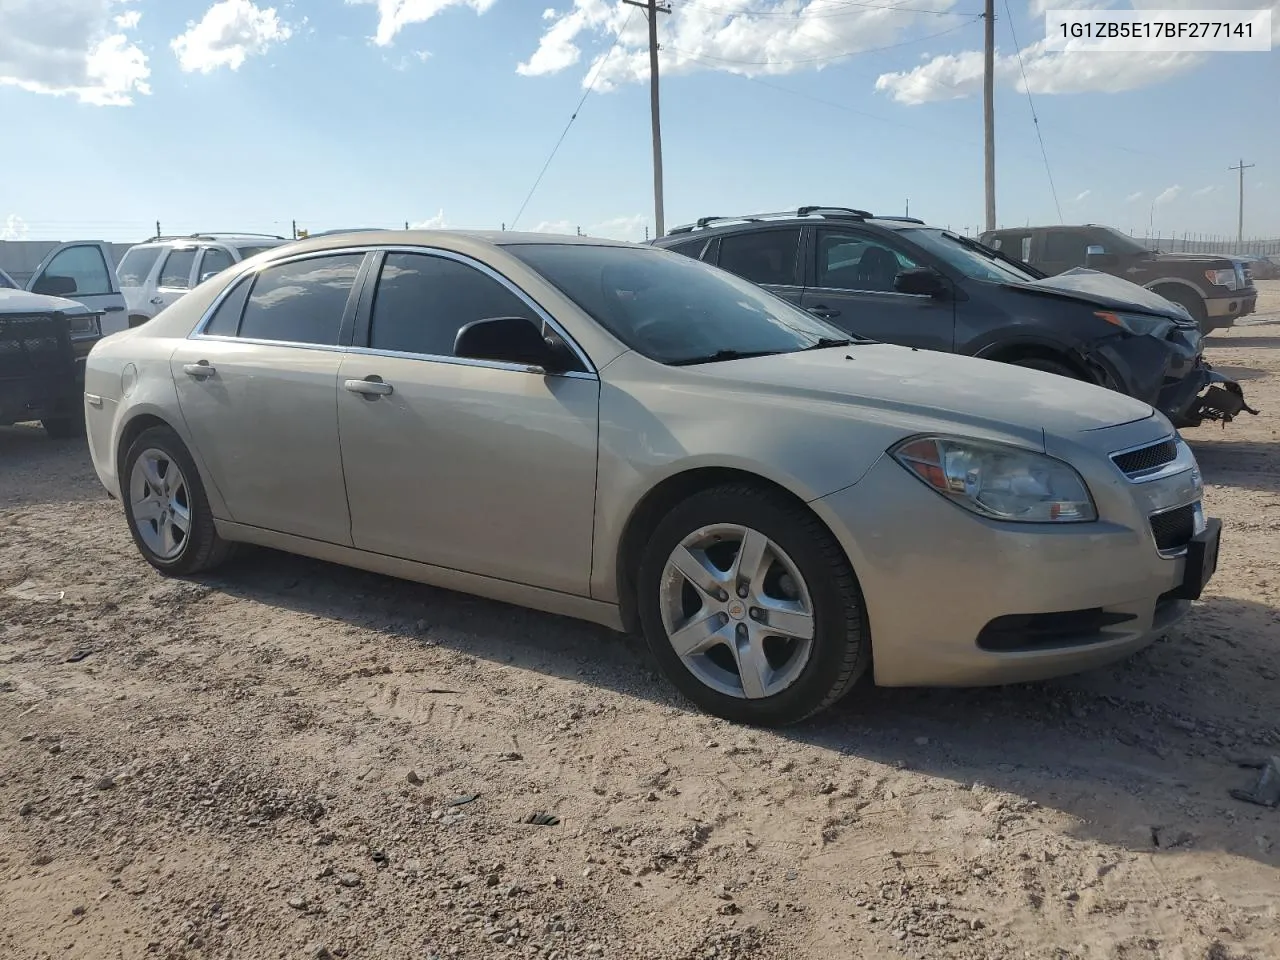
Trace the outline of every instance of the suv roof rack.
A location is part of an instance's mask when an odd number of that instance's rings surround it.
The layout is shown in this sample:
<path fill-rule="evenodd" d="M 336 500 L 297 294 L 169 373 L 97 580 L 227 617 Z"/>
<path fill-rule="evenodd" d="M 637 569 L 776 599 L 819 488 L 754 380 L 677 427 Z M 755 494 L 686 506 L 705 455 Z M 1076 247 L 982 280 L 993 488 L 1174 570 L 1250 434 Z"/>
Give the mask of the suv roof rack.
<path fill-rule="evenodd" d="M 692 232 L 697 229 L 703 229 L 713 224 L 732 221 L 745 222 L 757 222 L 772 218 L 804 218 L 816 215 L 836 219 L 850 219 L 857 220 L 878 219 L 917 223 L 924 223 L 918 219 L 906 217 L 878 216 L 866 210 L 846 207 L 818 205 L 805 205 L 793 211 L 784 211 L 748 214 L 731 216 L 710 216 L 699 218 L 695 223 L 674 227 L 667 232 L 668 236 Z"/>
<path fill-rule="evenodd" d="M 156 235 L 144 242 L 157 242 L 177 240 L 215 240 L 221 238 L 264 238 L 280 240 L 287 240 L 284 236 L 263 233 L 243 232 L 202 232 L 183 235 Z"/>
<path fill-rule="evenodd" d="M 897 222 L 901 222 L 917 224 L 925 224 L 923 220 L 906 216 L 877 215 L 874 219 Z"/>

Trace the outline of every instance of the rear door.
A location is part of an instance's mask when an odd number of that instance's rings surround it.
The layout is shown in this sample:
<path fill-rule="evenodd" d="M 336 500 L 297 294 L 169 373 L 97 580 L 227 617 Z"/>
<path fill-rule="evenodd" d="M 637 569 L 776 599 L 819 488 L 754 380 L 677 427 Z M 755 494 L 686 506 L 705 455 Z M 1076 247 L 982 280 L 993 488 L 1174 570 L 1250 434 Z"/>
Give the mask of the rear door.
<path fill-rule="evenodd" d="M 921 266 L 903 246 L 880 235 L 849 227 L 818 227 L 815 238 L 813 284 L 805 289 L 801 304 L 808 311 L 849 332 L 883 342 L 948 352 L 954 349 L 954 300 L 895 291 L 896 275 L 903 270 Z"/>
<path fill-rule="evenodd" d="M 315 540 L 350 545 L 350 522 L 339 447 L 336 399 L 338 373 L 353 326 L 356 281 L 366 255 L 356 252 L 305 257 L 268 266 L 234 286 L 202 328 L 178 345 L 170 361 L 183 419 L 234 522 Z"/>
<path fill-rule="evenodd" d="M 791 302 L 799 304 L 804 292 L 800 252 L 802 229 L 797 226 L 729 234 L 720 237 L 718 251 L 712 248 L 703 253 L 702 258 L 755 283 Z"/>
<path fill-rule="evenodd" d="M 232 266 L 236 262 L 225 248 L 211 246 L 202 248 L 201 255 L 196 275 L 197 285 L 213 277 Z"/>
<path fill-rule="evenodd" d="M 127 328 L 126 306 L 109 250 L 104 243 L 90 241 L 64 243 L 51 251 L 39 265 L 28 283 L 27 288 L 32 293 L 62 297 L 80 302 L 91 309 L 102 312 L 101 324 L 103 336 Z"/>
<path fill-rule="evenodd" d="M 170 248 L 162 260 L 155 287 L 148 299 L 148 304 L 151 308 L 153 317 L 185 295 L 193 287 L 200 250 L 195 244 L 188 246 L 179 246 Z"/>

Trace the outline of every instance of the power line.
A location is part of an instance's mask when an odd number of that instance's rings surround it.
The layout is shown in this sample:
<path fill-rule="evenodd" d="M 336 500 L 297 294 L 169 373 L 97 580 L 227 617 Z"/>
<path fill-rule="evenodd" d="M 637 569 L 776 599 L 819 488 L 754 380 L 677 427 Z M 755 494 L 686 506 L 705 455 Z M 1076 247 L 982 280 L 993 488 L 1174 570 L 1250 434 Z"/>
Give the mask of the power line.
<path fill-rule="evenodd" d="M 556 142 L 547 159 L 511 223 L 513 229 L 532 198 L 569 131 L 603 71 L 604 67 L 617 48 L 626 29 L 629 25 L 634 14 L 634 10 L 629 14 L 615 35 L 613 43 L 604 57 L 600 59 L 587 87 Z"/>
<path fill-rule="evenodd" d="M 1057 192 L 1034 104 L 1020 50 L 1009 4 L 1009 0 L 1005 0 L 1005 5 L 1016 54 L 1036 133 L 1048 180 L 1060 223 L 1065 223 L 1062 213 Z"/>
<path fill-rule="evenodd" d="M 838 3 L 831 0 L 831 5 L 850 9 L 810 12 L 812 6 L 796 12 L 719 7 L 696 0 L 686 0 L 680 5 L 684 9 L 693 9 L 722 14 L 726 16 L 746 16 L 795 20 L 817 20 L 862 15 L 869 10 L 878 10 L 940 16 L 972 16 L 966 13 L 883 3 L 857 2 L 850 0 Z"/>
<path fill-rule="evenodd" d="M 746 66 L 792 66 L 837 60 L 855 56 L 886 51 L 929 40 L 956 32 L 980 20 L 979 16 L 971 16 L 965 22 L 938 32 L 885 46 L 859 49 L 831 55 L 793 60 L 743 60 L 719 57 L 689 51 L 666 44 L 664 48 L 693 59 L 716 63 Z"/>

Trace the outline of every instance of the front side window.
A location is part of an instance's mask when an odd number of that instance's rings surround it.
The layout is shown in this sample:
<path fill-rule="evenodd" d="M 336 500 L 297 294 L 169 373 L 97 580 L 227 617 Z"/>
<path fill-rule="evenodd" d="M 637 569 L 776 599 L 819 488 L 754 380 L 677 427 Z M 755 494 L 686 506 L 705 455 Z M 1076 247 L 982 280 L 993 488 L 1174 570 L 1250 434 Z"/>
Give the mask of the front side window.
<path fill-rule="evenodd" d="M 750 282 L 708 264 L 657 248 L 547 243 L 507 245 L 504 249 L 530 266 L 626 346 L 659 363 L 680 364 L 733 359 L 738 357 L 793 352 L 833 342 L 846 343 L 848 335 Z"/>
<path fill-rule="evenodd" d="M 56 254 L 44 272 L 41 279 L 42 284 L 52 279 L 69 280 L 74 283 L 74 289 L 67 285 L 68 295 L 77 296 L 103 295 L 112 293 L 109 271 L 100 249 L 95 246 L 80 245 L 67 248 Z M 35 292 L 42 292 L 38 287 Z"/>
<path fill-rule="evenodd" d="M 1063 231 L 1050 231 L 1045 234 L 1043 260 L 1052 263 L 1066 263 L 1076 265 L 1083 265 L 1085 261 L 1087 242 L 1087 238 L 1083 233 Z"/>
<path fill-rule="evenodd" d="M 536 323 L 540 322 L 532 309 L 504 285 L 476 268 L 449 258 L 419 254 L 391 253 L 385 258 L 376 290 L 371 320 L 370 348 L 430 356 L 453 357 L 455 339 L 460 327 L 477 320 L 504 317 L 522 317 Z"/>
<path fill-rule="evenodd" d="M 244 338 L 305 344 L 336 345 L 339 340 L 342 322 L 350 295 L 363 258 L 363 254 L 344 254 L 295 261 L 263 269 L 255 280 L 240 323 L 239 335 Z"/>
<path fill-rule="evenodd" d="M 163 249 L 159 247 L 134 247 L 127 252 L 117 268 L 117 275 L 121 285 L 134 287 L 143 286 L 146 282 Z"/>
<path fill-rule="evenodd" d="M 734 234 L 721 237 L 719 266 L 755 283 L 779 285 L 792 285 L 796 283 L 796 264 L 801 232 L 799 228 Z"/>
<path fill-rule="evenodd" d="M 851 232 L 828 230 L 818 234 L 817 255 L 818 259 L 816 283 L 817 287 L 858 291 L 893 292 L 895 280 L 900 271 L 918 266 L 915 261 L 870 236 Z"/>
<path fill-rule="evenodd" d="M 197 253 L 196 249 L 171 250 L 163 265 L 157 284 L 160 288 L 185 290 L 190 288 L 190 278 Z"/>

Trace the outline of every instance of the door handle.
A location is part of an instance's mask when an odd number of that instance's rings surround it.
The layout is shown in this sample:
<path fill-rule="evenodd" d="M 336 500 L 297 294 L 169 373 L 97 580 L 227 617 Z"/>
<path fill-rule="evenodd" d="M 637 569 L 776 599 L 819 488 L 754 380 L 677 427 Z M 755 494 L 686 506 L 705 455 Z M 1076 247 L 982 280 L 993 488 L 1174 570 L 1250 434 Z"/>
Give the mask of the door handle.
<path fill-rule="evenodd" d="M 203 380 L 212 376 L 216 373 L 216 368 L 211 365 L 206 360 L 202 360 L 196 363 L 188 363 L 183 366 L 184 371 L 187 375 L 199 380 Z"/>
<path fill-rule="evenodd" d="M 820 304 L 807 308 L 807 311 L 820 318 L 826 319 L 839 316 L 841 311 L 837 309 L 831 309 L 824 305 Z"/>
<path fill-rule="evenodd" d="M 381 396 L 393 394 L 393 385 L 372 377 L 364 379 L 348 379 L 344 381 L 344 387 L 347 391 L 361 395 L 370 400 L 376 399 Z"/>
<path fill-rule="evenodd" d="M 120 305 L 114 305 L 110 306 L 106 306 L 102 308 L 104 312 L 110 313 L 117 312 L 121 312 L 125 310 L 125 307 Z"/>
<path fill-rule="evenodd" d="M 158 296 L 150 299 L 150 303 L 154 305 L 160 305 L 164 303 L 164 299 Z"/>

